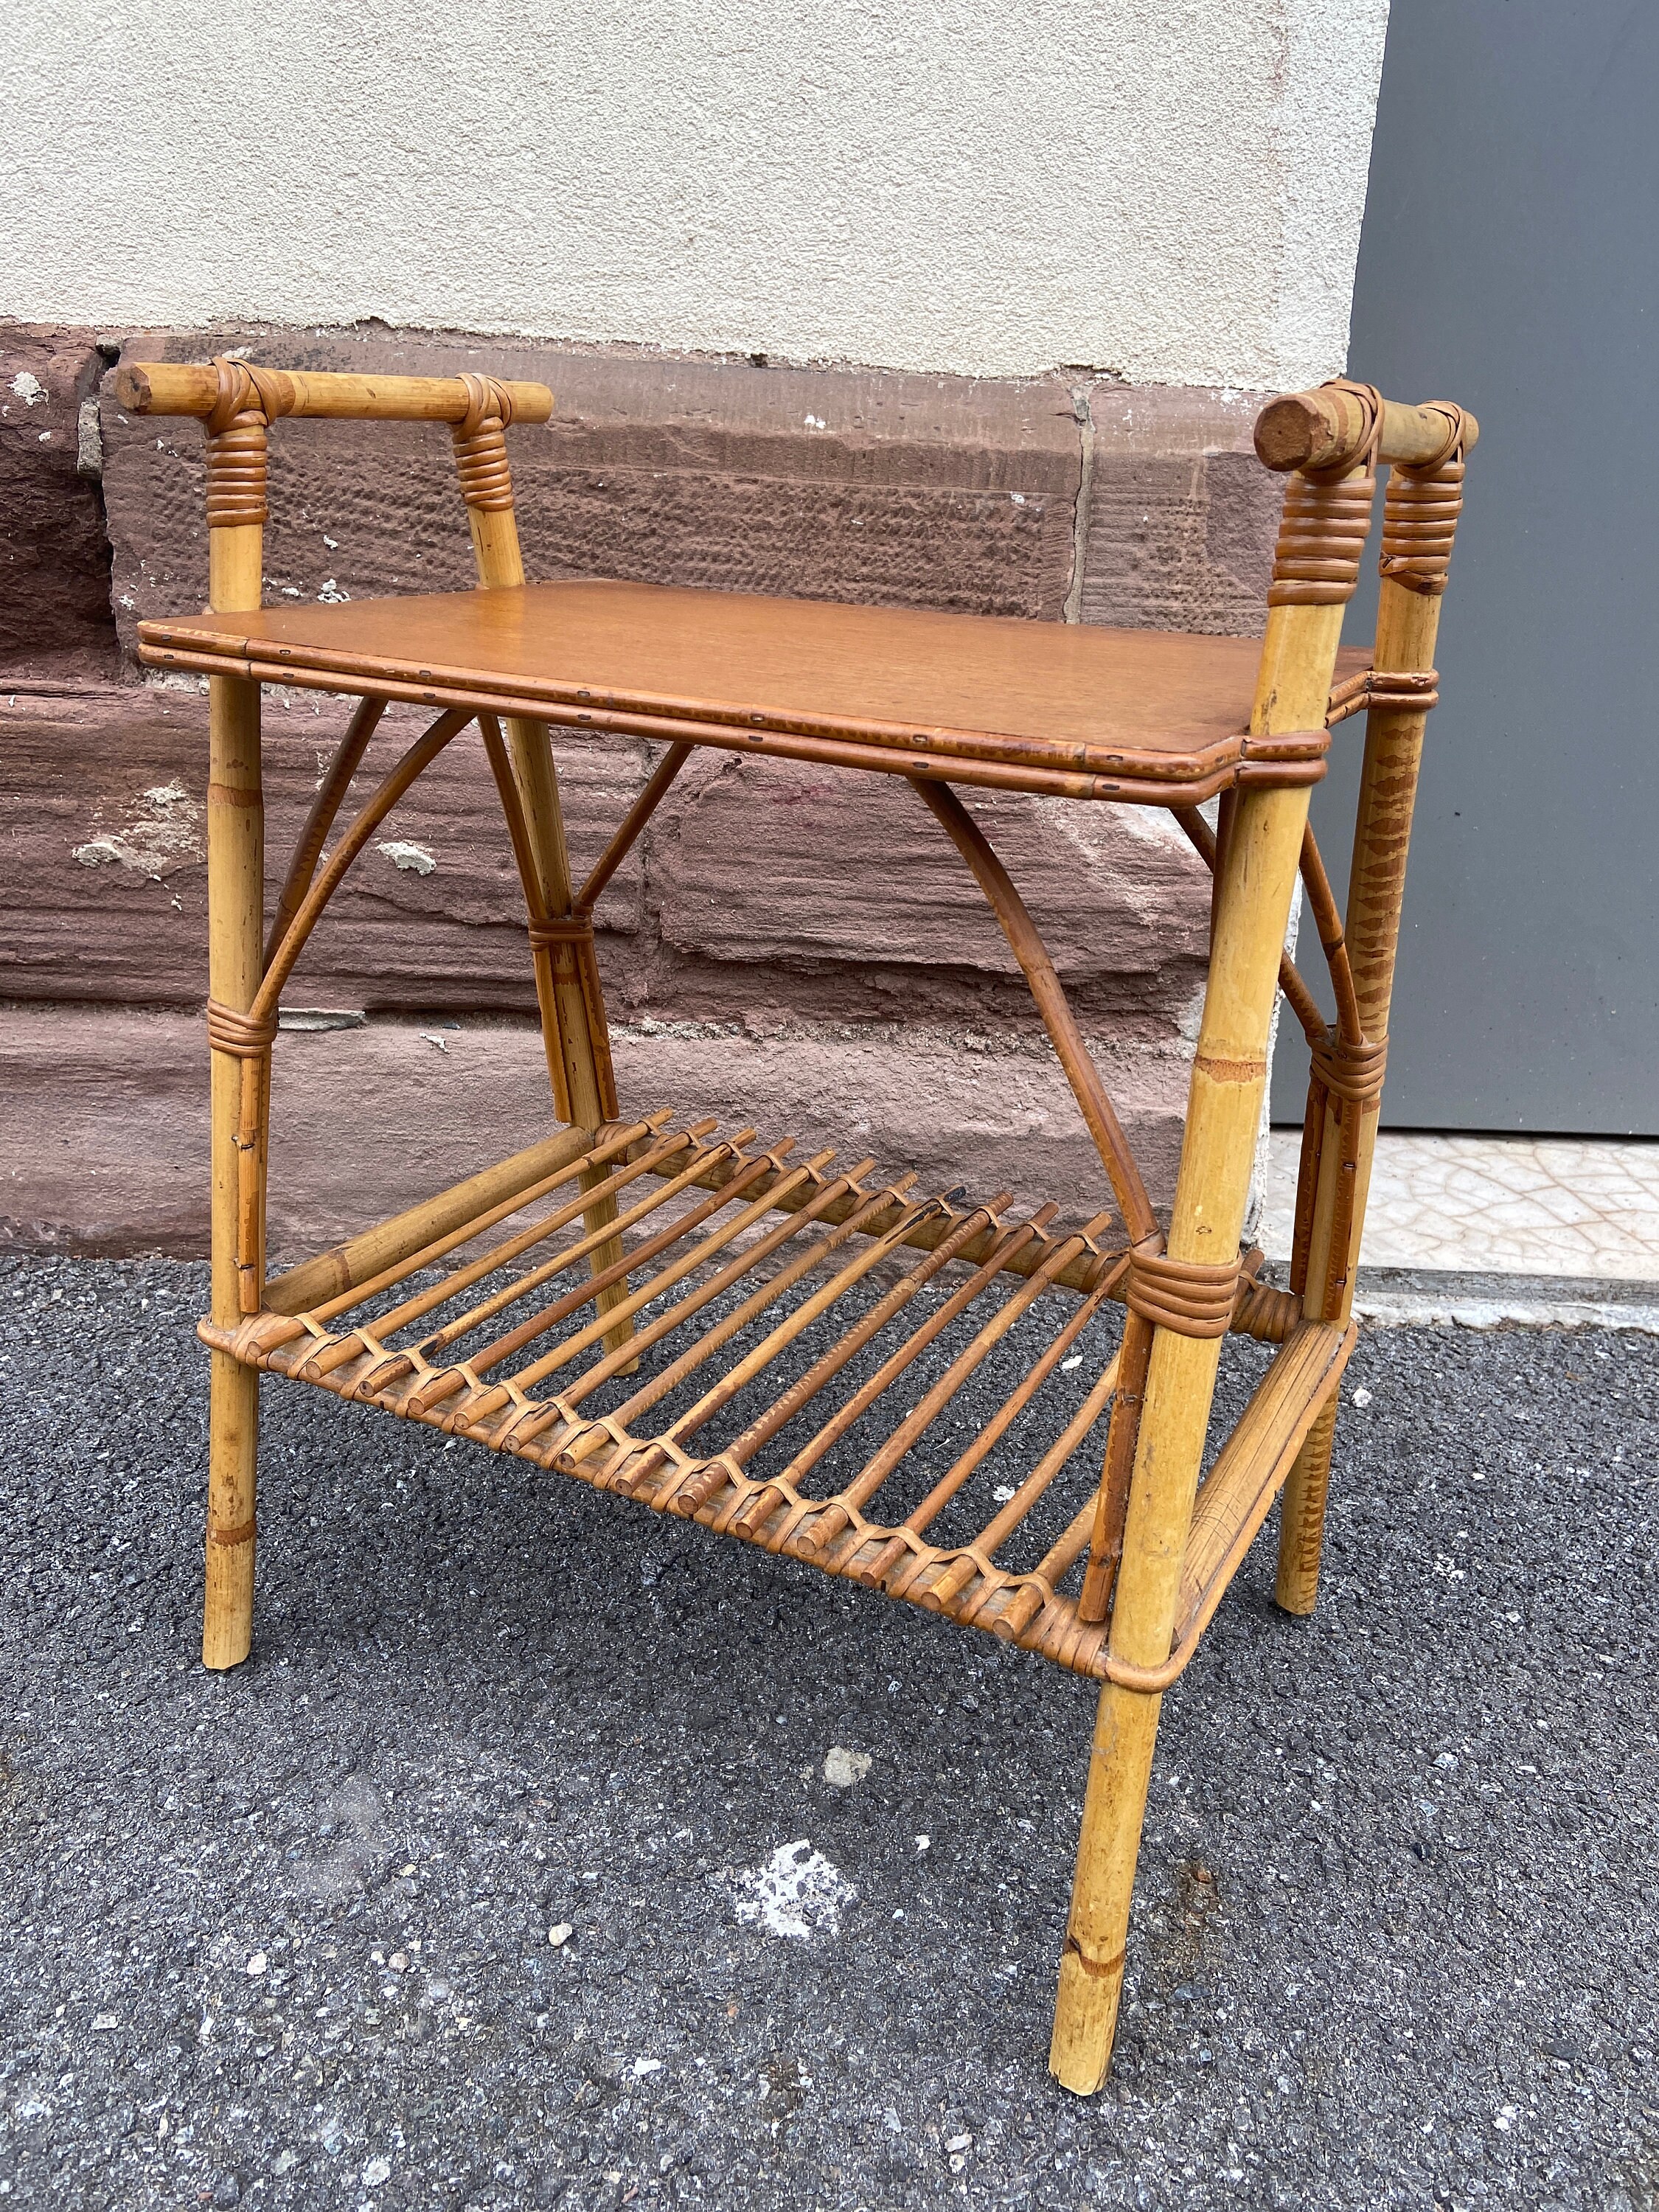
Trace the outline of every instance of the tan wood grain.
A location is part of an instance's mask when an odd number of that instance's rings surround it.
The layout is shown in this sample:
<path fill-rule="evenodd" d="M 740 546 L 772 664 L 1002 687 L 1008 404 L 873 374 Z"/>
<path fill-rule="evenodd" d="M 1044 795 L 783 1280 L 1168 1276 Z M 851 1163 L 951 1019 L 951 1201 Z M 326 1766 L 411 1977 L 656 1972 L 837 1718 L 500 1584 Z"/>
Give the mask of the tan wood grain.
<path fill-rule="evenodd" d="M 1168 1245 L 1173 1258 L 1215 1264 L 1237 1255 L 1266 1073 L 1266 1048 L 1286 921 L 1306 817 L 1306 793 L 1288 791 L 1241 793 L 1221 858 L 1216 931 Z M 1132 1892 L 1161 1698 L 1108 1682 L 1101 1692 L 1049 2058 L 1050 2071 L 1076 2094 L 1094 2094 L 1107 2075 L 1120 1996 Z M 1221 1342 L 1158 1329 L 1152 1341 L 1110 1632 L 1112 1655 L 1139 1668 L 1156 1668 L 1168 1656 Z M 1251 728 L 1268 732 L 1323 710 L 1334 670 L 1343 611 L 1340 605 L 1273 607 L 1263 642 Z"/>
<path fill-rule="evenodd" d="M 337 420 L 459 422 L 466 414 L 471 398 L 459 379 L 317 372 L 261 370 L 285 401 L 280 412 L 293 416 Z M 121 364 L 112 381 L 117 402 L 129 412 L 149 416 L 209 416 L 218 397 L 218 379 L 212 366 L 138 362 Z M 553 395 L 546 386 L 531 382 L 506 385 L 515 422 L 544 423 L 553 412 Z"/>
<path fill-rule="evenodd" d="M 210 678 L 208 810 L 209 994 L 225 1006 L 246 1012 L 256 996 L 262 967 L 264 853 L 259 688 L 232 676 Z M 241 1662 L 251 1650 L 255 1547 L 258 1402 L 258 1374 L 217 1351 L 210 1354 L 209 1483 L 203 1638 L 204 1664 L 222 1671 Z M 255 1158 L 245 1164 L 241 1148 L 244 1085 L 258 1084 L 256 1067 L 217 1051 L 210 1054 L 212 1315 L 222 1322 L 233 1322 L 243 1310 L 246 1290 L 239 1261 L 250 1230 L 257 1291 L 262 1264 L 265 1115 L 260 1112 L 254 1131 Z M 257 524 L 210 532 L 210 590 L 216 611 L 257 609 L 260 598 L 263 531 Z M 252 1179 L 258 1202 L 254 1220 L 246 1220 L 242 1193 Z"/>

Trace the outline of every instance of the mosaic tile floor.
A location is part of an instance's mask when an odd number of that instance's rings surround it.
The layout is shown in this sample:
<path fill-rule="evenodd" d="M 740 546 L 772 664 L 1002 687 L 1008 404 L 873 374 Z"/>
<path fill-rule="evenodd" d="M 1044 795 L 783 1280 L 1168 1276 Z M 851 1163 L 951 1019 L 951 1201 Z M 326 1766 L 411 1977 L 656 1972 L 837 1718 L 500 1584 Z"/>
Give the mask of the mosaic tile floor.
<path fill-rule="evenodd" d="M 1365 1268 L 1415 1269 L 1659 1284 L 1659 1141 L 1384 1134 L 1379 1140 L 1361 1260 Z M 1272 1131 L 1266 1208 L 1257 1234 L 1270 1261 L 1288 1258 L 1300 1136 L 1297 1129 Z"/>

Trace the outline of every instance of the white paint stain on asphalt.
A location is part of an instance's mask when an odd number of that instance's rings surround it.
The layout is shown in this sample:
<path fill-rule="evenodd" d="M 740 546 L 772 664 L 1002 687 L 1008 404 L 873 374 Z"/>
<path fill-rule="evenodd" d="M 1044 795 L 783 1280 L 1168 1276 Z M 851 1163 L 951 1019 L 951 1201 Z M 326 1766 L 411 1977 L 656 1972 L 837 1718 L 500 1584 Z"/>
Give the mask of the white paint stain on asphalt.
<path fill-rule="evenodd" d="M 770 1935 L 798 1940 L 838 1933 L 842 1910 L 854 1900 L 856 1893 L 831 1863 L 811 1846 L 810 1839 L 803 1838 L 778 1847 L 761 1867 L 739 1872 L 736 1878 L 738 1919 L 745 1924 L 758 1925 Z"/>

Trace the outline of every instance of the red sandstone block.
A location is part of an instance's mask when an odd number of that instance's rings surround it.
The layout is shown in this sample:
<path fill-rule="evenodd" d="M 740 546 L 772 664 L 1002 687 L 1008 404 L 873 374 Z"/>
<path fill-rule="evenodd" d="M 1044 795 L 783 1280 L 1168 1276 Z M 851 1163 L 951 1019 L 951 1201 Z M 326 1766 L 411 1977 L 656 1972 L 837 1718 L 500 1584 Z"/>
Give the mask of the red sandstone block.
<path fill-rule="evenodd" d="M 1260 393 L 1123 389 L 1097 386 L 1091 398 L 1092 457 L 1080 607 L 1082 619 L 1107 624 L 1250 635 L 1261 634 L 1284 486 L 1255 460 L 1251 437 Z"/>
<path fill-rule="evenodd" d="M 729 1127 L 753 1123 L 768 1143 L 791 1133 L 810 1151 L 833 1145 L 845 1160 L 872 1153 L 884 1173 L 913 1164 L 935 1190 L 963 1182 L 985 1194 L 1006 1185 L 1022 1204 L 1055 1195 L 1076 1219 L 1107 1203 L 1103 1172 L 1053 1055 L 1019 1048 L 975 1054 L 943 1036 L 843 1036 L 809 1032 L 761 1040 L 690 1028 L 622 1030 L 615 1046 L 623 1111 L 672 1104 L 684 1120 L 711 1113 Z M 43 1006 L 13 1009 L 0 1030 L 0 1248 L 200 1255 L 208 1241 L 208 1052 L 200 1018 L 181 1012 Z M 325 1033 L 284 1032 L 274 1049 L 270 1221 L 273 1262 L 283 1265 L 379 1220 L 547 1133 L 552 1117 L 540 1035 L 530 1024 L 467 1020 L 456 1030 L 399 1022 Z M 1168 1202 L 1188 1072 L 1176 1052 L 1106 1049 L 1102 1060 L 1158 1204 Z"/>
<path fill-rule="evenodd" d="M 109 589 L 109 563 L 94 473 L 98 460 L 95 441 L 82 459 L 81 404 L 94 394 L 104 365 L 88 331 L 0 325 L 0 683 L 82 680 L 114 674 L 118 657 Z"/>
<path fill-rule="evenodd" d="M 508 434 L 527 566 L 532 575 L 599 574 L 724 588 L 1058 618 L 1070 584 L 1081 452 L 1069 391 L 1059 383 L 1004 384 L 874 371 L 815 371 L 572 354 L 516 342 L 284 331 L 251 337 L 259 357 L 276 365 L 436 374 L 474 368 L 551 382 L 558 402 L 552 424 Z M 438 427 L 283 422 L 273 432 L 266 568 L 269 597 L 462 588 L 471 581 L 470 549 L 446 432 Z M 200 430 L 194 422 L 129 419 L 105 396 L 106 483 L 118 611 L 128 648 L 138 618 L 201 604 L 206 586 Z M 129 341 L 129 356 L 204 359 L 226 335 L 144 333 Z"/>
<path fill-rule="evenodd" d="M 787 763 L 711 757 L 688 768 L 664 808 L 651 863 L 651 899 L 665 946 L 720 965 L 728 986 L 733 968 L 764 971 L 762 988 L 773 1002 L 795 995 L 778 975 L 845 963 L 844 1003 L 854 1018 L 905 1010 L 911 1018 L 987 1012 L 983 979 L 1008 979 L 1014 988 L 996 993 L 1003 1023 L 1034 1019 L 1006 938 L 958 856 L 905 781 Z M 963 792 L 1031 910 L 1080 1012 L 1173 1033 L 1201 980 L 1207 946 L 1207 878 L 1171 820 L 1160 811 Z M 969 999 L 951 979 L 973 979 Z"/>
<path fill-rule="evenodd" d="M 7 767 L 0 785 L 0 839 L 8 855 L 7 928 L 0 939 L 0 997 L 198 1005 L 205 990 L 206 699 L 197 690 L 108 686 L 70 695 L 0 696 L 0 737 Z M 535 998 L 519 880 L 477 732 L 464 732 L 389 818 L 324 915 L 284 998 L 293 1006 L 534 1010 Z M 289 854 L 346 717 L 341 702 L 292 695 L 287 704 L 266 696 L 267 912 L 273 909 Z M 635 741 L 568 739 L 557 745 L 568 837 L 577 868 L 592 864 L 644 780 L 646 748 Z M 599 908 L 605 961 L 615 993 L 625 999 L 639 958 L 631 949 L 644 923 L 642 864 L 636 851 L 613 880 Z M 398 708 L 382 723 L 355 789 L 360 800 L 426 718 Z"/>

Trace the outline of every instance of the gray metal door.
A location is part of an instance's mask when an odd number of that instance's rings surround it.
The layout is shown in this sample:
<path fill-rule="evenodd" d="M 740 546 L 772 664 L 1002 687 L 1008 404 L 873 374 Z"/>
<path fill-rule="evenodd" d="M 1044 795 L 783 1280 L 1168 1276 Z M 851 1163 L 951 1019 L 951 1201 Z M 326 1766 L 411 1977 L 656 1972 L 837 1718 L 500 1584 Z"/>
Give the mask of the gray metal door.
<path fill-rule="evenodd" d="M 1385 1127 L 1659 1134 L 1659 961 L 1655 854 L 1659 809 L 1659 387 L 1654 332 L 1659 304 L 1659 10 L 1650 0 L 1394 0 L 1358 272 L 1350 371 L 1402 399 L 1457 398 L 1480 418 L 1438 652 L 1443 703 L 1430 720 L 1392 1023 Z M 1338 729 L 1329 781 L 1314 795 L 1315 827 L 1343 889 L 1362 724 Z M 1274 1085 L 1275 1118 L 1300 1119 L 1307 1056 L 1293 1024 L 1284 1024 Z M 1375 611 L 1375 561 L 1349 623 L 1349 641 L 1368 640 Z"/>

